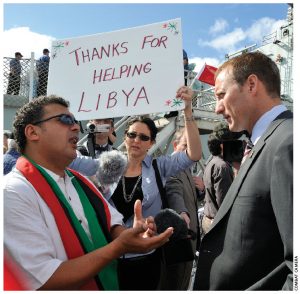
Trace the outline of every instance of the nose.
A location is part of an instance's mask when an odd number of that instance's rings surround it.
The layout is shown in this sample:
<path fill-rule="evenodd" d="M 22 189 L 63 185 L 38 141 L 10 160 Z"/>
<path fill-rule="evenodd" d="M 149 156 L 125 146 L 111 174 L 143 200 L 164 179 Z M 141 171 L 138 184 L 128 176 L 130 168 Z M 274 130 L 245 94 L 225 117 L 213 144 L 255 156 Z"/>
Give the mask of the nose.
<path fill-rule="evenodd" d="M 75 123 L 71 126 L 71 130 L 74 131 L 79 132 L 80 131 L 80 127 L 79 124 Z"/>
<path fill-rule="evenodd" d="M 138 134 L 134 139 L 134 141 L 138 141 L 141 142 L 140 136 Z"/>
<path fill-rule="evenodd" d="M 222 114 L 224 111 L 224 106 L 222 100 L 217 100 L 216 102 L 215 113 L 218 114 Z"/>

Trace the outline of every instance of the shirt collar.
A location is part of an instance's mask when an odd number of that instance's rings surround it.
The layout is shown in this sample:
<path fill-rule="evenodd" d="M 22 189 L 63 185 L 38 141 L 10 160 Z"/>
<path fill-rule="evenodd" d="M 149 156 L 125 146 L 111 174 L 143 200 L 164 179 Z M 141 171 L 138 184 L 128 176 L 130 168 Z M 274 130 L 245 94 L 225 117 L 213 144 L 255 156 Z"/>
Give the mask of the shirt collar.
<path fill-rule="evenodd" d="M 263 114 L 255 124 L 253 129 L 252 131 L 251 140 L 254 146 L 266 130 L 270 124 L 278 115 L 287 110 L 286 106 L 285 106 L 281 104 L 281 105 L 274 106 L 272 109 Z"/>
<path fill-rule="evenodd" d="M 56 181 L 54 182 L 57 182 L 58 183 L 62 181 L 63 183 L 67 177 L 68 178 L 66 174 L 66 172 L 63 173 L 65 174 L 64 177 L 62 177 L 59 175 L 58 175 L 50 170 L 45 168 L 45 167 L 40 166 Z"/>

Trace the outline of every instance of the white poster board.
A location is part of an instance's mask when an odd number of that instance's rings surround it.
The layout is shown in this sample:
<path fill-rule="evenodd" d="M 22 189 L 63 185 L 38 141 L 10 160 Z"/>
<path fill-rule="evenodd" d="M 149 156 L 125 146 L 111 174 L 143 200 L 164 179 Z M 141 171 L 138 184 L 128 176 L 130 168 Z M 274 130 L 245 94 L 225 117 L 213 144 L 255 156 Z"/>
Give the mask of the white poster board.
<path fill-rule="evenodd" d="M 52 45 L 47 94 L 59 95 L 70 102 L 70 110 L 77 119 L 81 120 L 153 113 L 158 112 L 165 112 L 178 110 L 184 108 L 184 101 L 175 98 L 177 89 L 184 84 L 181 22 L 180 18 L 159 23 L 112 32 L 62 40 L 55 40 Z"/>

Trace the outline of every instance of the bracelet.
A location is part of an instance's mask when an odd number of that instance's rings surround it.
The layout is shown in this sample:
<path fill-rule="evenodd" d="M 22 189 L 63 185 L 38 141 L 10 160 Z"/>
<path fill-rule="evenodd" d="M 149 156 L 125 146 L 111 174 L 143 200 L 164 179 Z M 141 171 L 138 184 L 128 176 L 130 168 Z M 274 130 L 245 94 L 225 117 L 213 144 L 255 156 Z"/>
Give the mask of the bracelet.
<path fill-rule="evenodd" d="M 189 122 L 194 121 L 194 117 L 193 116 L 189 117 L 185 117 L 187 116 L 184 117 L 185 121 Z"/>

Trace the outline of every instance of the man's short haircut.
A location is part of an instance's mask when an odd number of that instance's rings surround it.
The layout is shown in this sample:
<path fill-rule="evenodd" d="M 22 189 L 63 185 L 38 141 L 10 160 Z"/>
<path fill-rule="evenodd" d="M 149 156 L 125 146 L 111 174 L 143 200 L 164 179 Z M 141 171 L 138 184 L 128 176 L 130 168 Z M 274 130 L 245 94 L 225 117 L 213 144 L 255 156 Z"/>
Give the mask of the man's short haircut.
<path fill-rule="evenodd" d="M 44 111 L 44 107 L 48 105 L 54 104 L 58 104 L 68 108 L 69 106 L 69 102 L 62 98 L 55 95 L 48 96 L 41 96 L 27 103 L 17 111 L 14 119 L 13 126 L 13 131 L 15 140 L 18 146 L 18 152 L 23 153 L 26 146 L 26 141 L 25 130 L 26 126 L 35 122 L 43 119 Z"/>
<path fill-rule="evenodd" d="M 281 84 L 280 73 L 278 67 L 274 61 L 263 53 L 256 51 L 242 54 L 227 61 L 219 67 L 214 76 L 217 77 L 219 73 L 228 68 L 229 66 L 232 70 L 233 79 L 241 86 L 243 86 L 248 77 L 252 74 L 256 75 L 258 78 L 264 85 L 268 94 L 273 98 L 280 97 L 281 89 Z"/>
<path fill-rule="evenodd" d="M 214 133 L 211 133 L 208 138 L 208 140 L 207 145 L 208 143 L 208 148 L 210 152 L 213 156 L 217 156 L 221 155 L 221 142 L 216 136 Z"/>

